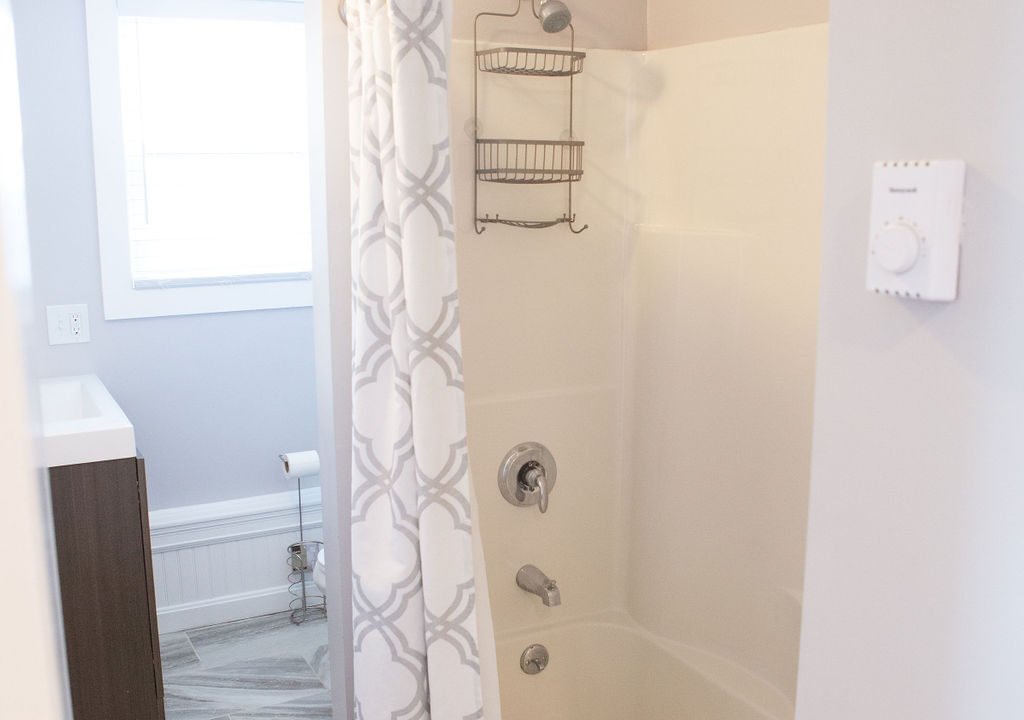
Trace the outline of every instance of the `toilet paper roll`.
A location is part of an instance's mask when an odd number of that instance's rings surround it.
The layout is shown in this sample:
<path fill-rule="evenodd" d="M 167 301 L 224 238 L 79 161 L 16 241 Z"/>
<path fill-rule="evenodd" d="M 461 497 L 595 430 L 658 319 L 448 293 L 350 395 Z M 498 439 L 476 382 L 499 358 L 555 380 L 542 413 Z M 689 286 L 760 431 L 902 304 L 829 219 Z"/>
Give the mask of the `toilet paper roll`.
<path fill-rule="evenodd" d="M 279 456 L 283 464 L 284 476 L 289 479 L 304 478 L 315 476 L 319 474 L 320 468 L 320 463 L 318 453 L 314 450 L 308 451 L 286 453 Z"/>

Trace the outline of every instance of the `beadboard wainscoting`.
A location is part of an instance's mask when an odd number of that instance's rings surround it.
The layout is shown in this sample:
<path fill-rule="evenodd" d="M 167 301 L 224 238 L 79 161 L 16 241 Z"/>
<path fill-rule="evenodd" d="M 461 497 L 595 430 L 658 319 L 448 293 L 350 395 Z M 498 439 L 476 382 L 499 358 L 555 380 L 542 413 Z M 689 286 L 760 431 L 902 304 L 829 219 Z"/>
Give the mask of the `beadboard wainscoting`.
<path fill-rule="evenodd" d="M 290 599 L 286 547 L 299 539 L 297 492 L 284 492 L 221 502 L 159 510 L 150 513 L 155 588 L 160 633 L 168 633 L 287 610 Z M 303 489 L 302 501 L 306 540 L 321 540 L 322 517 L 320 487 Z"/>

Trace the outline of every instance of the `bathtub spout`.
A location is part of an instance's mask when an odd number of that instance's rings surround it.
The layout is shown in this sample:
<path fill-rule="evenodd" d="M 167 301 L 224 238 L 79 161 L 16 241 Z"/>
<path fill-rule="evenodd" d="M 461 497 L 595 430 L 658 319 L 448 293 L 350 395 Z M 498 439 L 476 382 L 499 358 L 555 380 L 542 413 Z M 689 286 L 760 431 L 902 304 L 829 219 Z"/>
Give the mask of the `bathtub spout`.
<path fill-rule="evenodd" d="M 519 569 L 516 575 L 516 583 L 522 589 L 540 597 L 545 606 L 552 607 L 561 605 L 560 591 L 555 580 L 549 578 L 534 565 L 525 565 Z"/>

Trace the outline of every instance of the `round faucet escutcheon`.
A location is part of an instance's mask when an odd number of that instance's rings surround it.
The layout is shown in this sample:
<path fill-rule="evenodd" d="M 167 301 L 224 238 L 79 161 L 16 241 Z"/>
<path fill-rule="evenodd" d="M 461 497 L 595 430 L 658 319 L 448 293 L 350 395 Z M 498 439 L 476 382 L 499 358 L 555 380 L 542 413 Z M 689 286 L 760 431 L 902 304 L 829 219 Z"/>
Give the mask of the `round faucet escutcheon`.
<path fill-rule="evenodd" d="M 542 513 L 547 513 L 550 495 L 554 488 L 557 477 L 557 466 L 551 452 L 539 442 L 525 442 L 517 445 L 508 452 L 498 468 L 498 483 L 501 494 L 511 504 L 518 507 L 526 507 L 537 505 Z"/>

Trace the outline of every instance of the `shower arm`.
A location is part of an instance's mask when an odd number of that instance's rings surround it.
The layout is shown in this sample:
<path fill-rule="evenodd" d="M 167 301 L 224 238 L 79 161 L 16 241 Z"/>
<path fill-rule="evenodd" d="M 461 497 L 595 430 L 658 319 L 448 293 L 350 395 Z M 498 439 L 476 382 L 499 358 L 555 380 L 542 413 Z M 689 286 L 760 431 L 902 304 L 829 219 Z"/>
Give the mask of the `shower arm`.
<path fill-rule="evenodd" d="M 482 12 L 477 15 L 477 20 L 481 16 L 504 17 L 509 18 L 518 16 L 522 9 L 523 0 L 517 0 L 516 9 L 510 13 L 488 12 Z M 538 0 L 530 0 L 531 11 L 534 17 L 539 19 L 540 16 L 537 7 Z"/>

